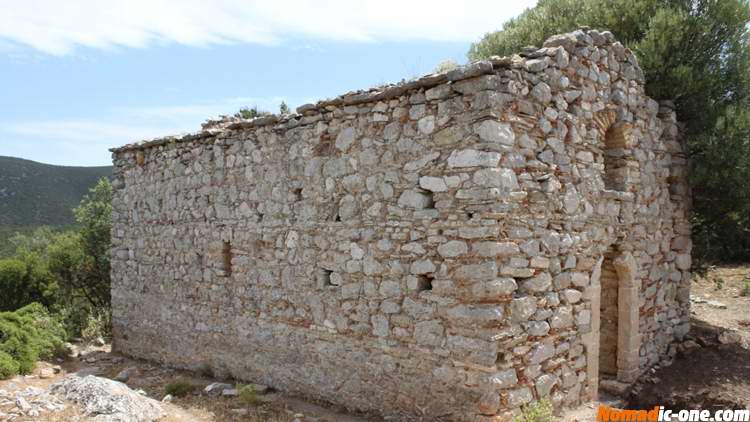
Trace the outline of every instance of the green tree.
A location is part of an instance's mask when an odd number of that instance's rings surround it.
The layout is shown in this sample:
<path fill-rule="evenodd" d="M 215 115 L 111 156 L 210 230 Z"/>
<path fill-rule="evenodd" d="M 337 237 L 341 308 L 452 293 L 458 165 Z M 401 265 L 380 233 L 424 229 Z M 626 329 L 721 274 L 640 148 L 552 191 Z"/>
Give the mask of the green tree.
<path fill-rule="evenodd" d="M 11 257 L 0 260 L 0 293 L 0 311 L 13 311 L 32 302 L 38 302 L 48 307 L 56 304 L 58 292 L 58 286 L 53 275 L 49 273 L 47 266 L 47 249 L 54 236 L 54 231 L 44 226 L 27 235 L 15 235 L 10 242 L 16 246 L 16 253 Z"/>
<path fill-rule="evenodd" d="M 699 259 L 750 259 L 750 227 L 747 211 L 750 204 L 750 183 L 734 184 L 750 163 L 750 155 L 738 153 L 746 150 L 750 123 L 746 116 L 750 100 L 750 52 L 748 48 L 748 24 L 750 20 L 750 6 L 747 0 L 540 0 L 536 6 L 504 24 L 502 30 L 487 34 L 470 48 L 468 55 L 474 60 L 494 55 L 509 55 L 529 45 L 541 46 L 545 39 L 554 34 L 568 32 L 584 26 L 610 30 L 616 38 L 634 51 L 645 74 L 647 94 L 659 100 L 671 100 L 675 102 L 678 119 L 685 124 L 685 142 L 694 166 L 691 182 L 694 188 L 696 255 Z"/>
<path fill-rule="evenodd" d="M 112 187 L 107 179 L 103 178 L 88 192 L 74 212 L 79 227 L 76 232 L 69 232 L 58 235 L 48 249 L 50 271 L 57 276 L 60 287 L 68 297 L 68 301 L 75 302 L 79 299 L 85 299 L 92 308 L 108 308 L 110 303 L 110 261 L 112 197 Z"/>

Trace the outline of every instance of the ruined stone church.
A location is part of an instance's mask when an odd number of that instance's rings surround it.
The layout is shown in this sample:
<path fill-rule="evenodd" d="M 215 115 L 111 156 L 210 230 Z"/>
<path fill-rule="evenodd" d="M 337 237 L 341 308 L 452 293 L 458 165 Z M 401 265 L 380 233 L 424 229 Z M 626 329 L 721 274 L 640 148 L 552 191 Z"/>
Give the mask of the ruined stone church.
<path fill-rule="evenodd" d="M 688 333 L 691 250 L 687 165 L 673 108 L 645 96 L 643 74 L 633 53 L 607 32 L 585 29 L 549 38 L 540 49 L 528 49 L 511 57 L 495 57 L 445 72 L 301 106 L 293 114 L 246 119 L 230 118 L 207 122 L 199 133 L 142 142 L 113 149 L 114 171 L 112 293 L 115 348 L 123 353 L 172 365 L 265 384 L 282 391 L 380 415 L 461 421 L 508 421 L 529 403 L 548 398 L 558 409 L 594 399 L 605 380 L 630 381 L 673 351 L 669 344 Z"/>

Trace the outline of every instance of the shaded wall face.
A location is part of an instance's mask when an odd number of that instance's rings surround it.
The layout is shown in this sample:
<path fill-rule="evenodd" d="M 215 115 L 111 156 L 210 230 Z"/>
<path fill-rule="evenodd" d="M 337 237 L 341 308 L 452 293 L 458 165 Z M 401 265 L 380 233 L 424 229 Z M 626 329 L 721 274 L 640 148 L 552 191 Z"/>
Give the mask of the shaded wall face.
<path fill-rule="evenodd" d="M 630 253 L 639 283 L 637 366 L 646 367 L 666 352 L 669 342 L 687 326 L 690 241 L 683 198 L 668 189 L 684 180 L 673 116 L 644 96 L 633 56 L 609 37 L 592 31 L 554 40 L 531 58 L 488 61 L 439 77 L 428 77 L 375 102 L 372 92 L 332 102 L 276 124 L 246 128 L 240 123 L 191 137 L 116 152 L 112 274 L 115 344 L 120 351 L 182 367 L 203 368 L 357 409 L 385 414 L 420 414 L 457 420 L 488 420 L 493 414 L 509 417 L 525 403 L 548 396 L 556 405 L 573 405 L 596 393 L 597 374 L 591 369 L 599 350 L 600 279 L 597 266 L 607 249 Z M 605 185 L 605 135 L 613 125 L 626 125 L 618 190 Z"/>

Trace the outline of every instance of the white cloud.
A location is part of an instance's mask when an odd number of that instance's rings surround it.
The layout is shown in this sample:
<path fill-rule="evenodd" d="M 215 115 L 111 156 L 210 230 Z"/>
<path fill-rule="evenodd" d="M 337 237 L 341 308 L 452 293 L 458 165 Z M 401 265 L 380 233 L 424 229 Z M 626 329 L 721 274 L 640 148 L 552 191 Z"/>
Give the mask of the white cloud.
<path fill-rule="evenodd" d="M 121 47 L 141 48 L 160 43 L 176 43 L 193 46 L 232 43 L 250 43 L 273 44 L 289 39 L 312 38 L 348 41 L 426 40 L 439 41 L 473 41 L 486 32 L 498 29 L 503 22 L 535 4 L 537 0 L 465 0 L 460 2 L 439 0 L 193 0 L 0 0 L 0 38 L 54 55 L 67 55 L 79 47 L 106 49 Z"/>
<path fill-rule="evenodd" d="M 215 118 L 223 114 L 231 114 L 245 106 L 256 106 L 263 110 L 277 111 L 281 100 L 296 105 L 310 100 L 304 99 L 287 99 L 280 97 L 235 97 L 182 105 L 150 105 L 139 107 L 131 106 L 113 108 L 101 118 L 61 119 L 47 119 L 4 122 L 0 122 L 0 155 L 39 157 L 41 161 L 54 164 L 101 165 L 108 163 L 109 157 L 107 149 L 138 141 L 193 132 L 200 130 L 200 123 L 210 118 Z"/>

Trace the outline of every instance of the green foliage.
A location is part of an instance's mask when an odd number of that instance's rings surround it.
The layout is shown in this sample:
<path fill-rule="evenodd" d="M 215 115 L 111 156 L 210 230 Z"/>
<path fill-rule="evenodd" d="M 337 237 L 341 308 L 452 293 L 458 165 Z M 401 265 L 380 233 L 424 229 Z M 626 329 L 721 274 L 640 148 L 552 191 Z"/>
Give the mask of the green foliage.
<path fill-rule="evenodd" d="M 9 377 L 19 373 L 28 373 L 33 369 L 37 360 L 51 357 L 62 349 L 65 336 L 65 331 L 61 324 L 51 317 L 47 311 L 41 304 L 32 303 L 14 312 L 0 312 L 0 379 Z"/>
<path fill-rule="evenodd" d="M 742 287 L 740 291 L 740 296 L 745 297 L 749 297 L 750 295 L 750 274 L 743 276 L 742 283 Z"/>
<path fill-rule="evenodd" d="M 251 119 L 272 114 L 266 111 L 259 110 L 257 106 L 250 107 L 252 108 L 245 107 L 241 108 L 236 114 L 235 112 L 235 117 L 246 119 Z"/>
<path fill-rule="evenodd" d="M 746 297 L 750 296 L 750 281 L 744 281 L 744 284 L 742 289 L 740 293 L 741 296 Z"/>
<path fill-rule="evenodd" d="M 81 334 L 81 338 L 86 341 L 92 341 L 98 338 L 107 336 L 111 331 L 111 310 L 108 308 L 100 308 L 102 309 L 97 309 L 88 314 L 84 325 L 80 332 Z"/>
<path fill-rule="evenodd" d="M 716 290 L 722 290 L 724 287 L 725 283 L 724 279 L 719 277 L 719 278 L 714 279 L 715 289 Z"/>
<path fill-rule="evenodd" d="M 554 420 L 553 407 L 550 401 L 546 398 L 522 407 L 521 414 L 514 419 L 514 422 L 551 422 Z"/>
<path fill-rule="evenodd" d="M 4 293 L 0 298 L 0 311 L 12 311 L 32 302 L 38 302 L 46 306 L 52 305 L 58 292 L 58 287 L 54 278 L 47 269 L 46 254 L 46 247 L 53 234 L 49 228 L 40 228 L 29 235 L 23 236 L 16 235 L 11 241 L 16 247 L 16 254 L 10 258 L 0 259 L 0 290 Z"/>
<path fill-rule="evenodd" d="M 611 30 L 616 38 L 634 51 L 645 74 L 647 94 L 659 100 L 667 99 L 675 101 L 678 120 L 685 124 L 685 142 L 693 164 L 691 179 L 694 195 L 695 228 L 694 235 L 697 262 L 750 260 L 750 186 L 747 182 L 750 171 L 750 59 L 748 24 L 750 20 L 750 4 L 745 0 L 540 0 L 536 6 L 504 24 L 502 30 L 487 34 L 470 48 L 469 57 L 475 60 L 494 55 L 510 55 L 529 45 L 541 46 L 545 39 L 554 34 L 572 31 L 581 26 Z"/>
<path fill-rule="evenodd" d="M 39 228 L 30 234 L 14 236 L 10 241 L 15 247 L 15 255 L 0 261 L 0 311 L 12 311 L 33 302 L 38 302 L 56 313 L 65 326 L 71 336 L 85 335 L 100 336 L 109 331 L 110 280 L 109 276 L 110 264 L 109 256 L 110 244 L 112 188 L 107 179 L 102 178 L 89 192 L 74 211 L 78 229 L 74 231 L 57 232 L 49 228 Z"/>
<path fill-rule="evenodd" d="M 89 187 L 102 177 L 109 177 L 113 167 L 70 167 L 49 165 L 16 158 L 0 156 L 0 245 L 18 231 L 27 233 L 35 227 L 46 225 L 57 227 L 68 227 L 74 224 L 72 209 L 81 199 Z M 7 254 L 14 251 L 2 248 Z"/>
<path fill-rule="evenodd" d="M 3 351 L 0 351 L 0 380 L 9 378 L 19 373 L 20 367 L 19 363 L 9 354 Z"/>
<path fill-rule="evenodd" d="M 82 255 L 77 276 L 77 282 L 71 281 L 71 287 L 80 289 L 91 305 L 96 308 L 108 308 L 110 303 L 110 260 L 112 200 L 112 187 L 107 179 L 102 178 L 89 192 L 74 211 L 79 228 L 80 244 Z"/>
<path fill-rule="evenodd" d="M 257 393 L 252 385 L 237 385 L 238 393 L 238 397 L 239 401 L 247 406 L 256 406 L 259 402 L 258 394 Z"/>
<path fill-rule="evenodd" d="M 734 106 L 728 108 L 717 121 L 714 128 L 696 137 L 694 141 L 693 166 L 692 172 L 695 221 L 694 231 L 695 253 L 706 260 L 742 261 L 750 255 L 750 186 L 747 182 L 750 178 L 750 108 Z"/>
<path fill-rule="evenodd" d="M 16 246 L 12 241 L 13 238 L 20 236 L 27 236 L 32 234 L 37 228 L 37 227 L 30 226 L 0 225 L 0 258 L 4 258 L 12 256 L 15 252 Z"/>
<path fill-rule="evenodd" d="M 175 397 L 183 397 L 200 388 L 200 386 L 185 380 L 178 380 L 165 385 L 165 393 L 171 395 Z"/>
<path fill-rule="evenodd" d="M 287 104 L 283 101 L 282 101 L 279 107 L 279 114 L 281 115 L 290 114 L 290 110 Z"/>
<path fill-rule="evenodd" d="M 101 336 L 108 332 L 111 326 L 109 314 L 110 302 L 110 244 L 112 188 L 107 179 L 101 179 L 89 192 L 74 211 L 79 229 L 74 232 L 65 232 L 57 235 L 47 249 L 48 269 L 55 278 L 60 291 L 58 299 L 58 307 L 70 335 Z"/>

